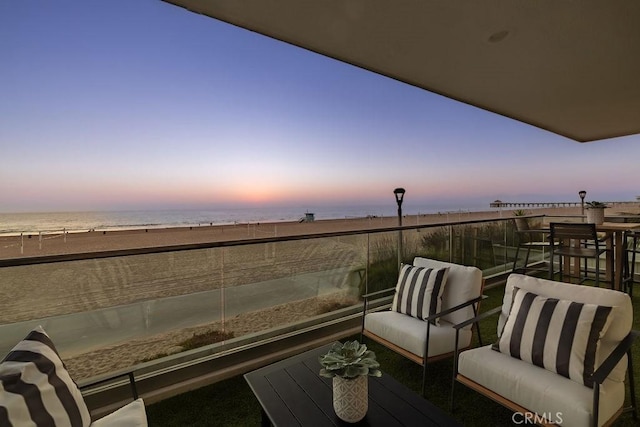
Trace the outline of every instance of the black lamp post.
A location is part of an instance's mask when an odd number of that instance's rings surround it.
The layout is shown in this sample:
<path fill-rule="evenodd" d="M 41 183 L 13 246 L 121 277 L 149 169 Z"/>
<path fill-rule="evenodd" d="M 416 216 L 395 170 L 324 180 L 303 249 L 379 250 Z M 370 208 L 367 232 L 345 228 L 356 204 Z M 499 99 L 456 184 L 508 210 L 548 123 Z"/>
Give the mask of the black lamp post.
<path fill-rule="evenodd" d="M 403 188 L 395 188 L 394 193 L 396 200 L 398 208 L 398 214 L 399 226 L 403 225 L 402 224 L 402 208 L 403 198 L 405 193 L 405 189 Z"/>
<path fill-rule="evenodd" d="M 402 207 L 403 199 L 405 192 L 405 188 L 394 188 L 394 193 L 396 200 L 398 208 L 398 225 L 402 227 Z M 402 245 L 402 230 L 398 230 L 398 271 L 399 273 L 402 260 L 402 254 L 403 250 Z"/>
<path fill-rule="evenodd" d="M 583 218 L 583 222 L 584 220 L 584 200 L 586 195 L 586 191 L 585 190 L 581 190 L 578 194 L 581 199 L 581 214 Z"/>

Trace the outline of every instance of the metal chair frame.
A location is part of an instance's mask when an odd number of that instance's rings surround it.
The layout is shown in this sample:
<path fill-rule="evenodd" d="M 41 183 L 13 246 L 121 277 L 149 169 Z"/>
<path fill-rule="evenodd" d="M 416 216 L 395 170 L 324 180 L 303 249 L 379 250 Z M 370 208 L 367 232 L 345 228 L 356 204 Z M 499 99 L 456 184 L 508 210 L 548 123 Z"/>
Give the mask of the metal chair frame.
<path fill-rule="evenodd" d="M 540 271 L 543 269 L 532 268 L 528 266 L 530 254 L 533 248 L 540 249 L 549 248 L 550 246 L 548 229 L 530 229 L 527 224 L 526 229 L 521 229 L 515 220 L 515 234 L 518 240 L 512 268 L 512 272 L 521 272 L 522 274 L 526 274 L 527 270 Z M 524 263 L 522 267 L 518 267 L 519 255 L 521 249 L 525 249 L 526 251 Z M 536 237 L 542 237 L 537 239 Z"/>
<path fill-rule="evenodd" d="M 635 272 L 636 256 L 640 251 L 640 232 L 636 231 L 626 230 L 623 239 L 624 245 L 623 256 L 622 289 L 632 297 L 633 297 L 633 288 L 635 281 Z"/>
<path fill-rule="evenodd" d="M 592 223 L 550 223 L 550 257 L 549 278 L 554 279 L 554 266 L 555 256 L 559 257 L 559 278 L 561 282 L 564 276 L 563 259 L 566 257 L 584 260 L 584 267 L 583 274 L 578 277 L 580 284 L 588 279 L 587 259 L 595 259 L 595 284 L 599 287 L 600 279 L 600 256 L 607 251 L 606 247 L 601 246 L 601 242 L 596 231 L 596 225 Z M 569 278 L 576 276 L 568 274 Z"/>

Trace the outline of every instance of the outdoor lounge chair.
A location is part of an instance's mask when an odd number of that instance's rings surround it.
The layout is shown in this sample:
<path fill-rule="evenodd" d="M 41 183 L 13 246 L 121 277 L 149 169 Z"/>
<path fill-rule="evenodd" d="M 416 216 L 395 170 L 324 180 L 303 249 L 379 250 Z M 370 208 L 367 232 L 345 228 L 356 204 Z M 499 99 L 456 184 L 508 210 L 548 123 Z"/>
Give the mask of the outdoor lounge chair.
<path fill-rule="evenodd" d="M 63 426 L 68 425 L 88 425 L 94 427 L 146 427 L 147 423 L 144 401 L 137 396 L 133 374 L 128 374 L 132 387 L 133 401 L 113 412 L 92 422 L 91 417 L 80 390 L 67 371 L 53 343 L 42 327 L 38 326 L 13 348 L 0 364 L 0 426 L 47 425 Z"/>
<path fill-rule="evenodd" d="M 483 282 L 482 271 L 475 267 L 469 267 L 423 258 L 415 257 L 413 265 L 403 265 L 396 287 L 363 296 L 365 300 L 364 306 L 362 335 L 379 343 L 422 366 L 423 366 L 422 393 L 425 395 L 427 363 L 452 356 L 456 347 L 456 336 L 460 347 L 465 348 L 471 345 L 472 335 L 471 326 L 458 330 L 454 329 L 453 325 L 474 317 L 482 297 Z M 395 291 L 391 310 L 369 311 L 369 302 Z"/>
<path fill-rule="evenodd" d="M 630 297 L 622 292 L 589 286 L 564 283 L 512 273 L 507 281 L 502 305 L 456 327 L 462 328 L 500 311 L 497 343 L 464 351 L 456 355 L 451 399 L 452 411 L 455 407 L 454 393 L 457 381 L 514 411 L 514 423 L 559 424 L 571 426 L 597 426 L 608 425 L 622 413 L 625 400 L 625 372 L 628 372 L 631 405 L 627 410 L 633 411 L 633 418 L 637 419 L 631 352 L 631 346 L 638 332 L 631 330 L 633 312 Z"/>

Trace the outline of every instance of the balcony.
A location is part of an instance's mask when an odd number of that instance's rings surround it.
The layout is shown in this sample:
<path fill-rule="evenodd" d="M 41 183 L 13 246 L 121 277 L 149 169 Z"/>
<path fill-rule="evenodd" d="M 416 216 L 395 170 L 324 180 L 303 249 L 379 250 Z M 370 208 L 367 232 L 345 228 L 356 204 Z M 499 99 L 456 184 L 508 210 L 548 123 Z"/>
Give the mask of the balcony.
<path fill-rule="evenodd" d="M 394 286 L 398 269 L 398 243 L 402 241 L 400 261 L 409 262 L 417 255 L 482 268 L 490 297 L 482 308 L 488 309 L 501 303 L 501 283 L 511 269 L 516 240 L 511 218 L 505 218 L 383 228 L 278 237 L 274 235 L 247 239 L 149 249 L 8 259 L 0 261 L 0 282 L 8 295 L 0 310 L 0 353 L 4 354 L 33 326 L 41 324 L 52 337 L 73 377 L 82 385 L 119 372 L 133 371 L 139 391 L 148 405 L 150 420 L 164 424 L 170 413 L 178 418 L 174 425 L 184 425 L 191 415 L 187 401 L 226 401 L 232 388 L 236 399 L 246 400 L 253 413 L 244 413 L 239 404 L 205 404 L 242 419 L 260 416 L 241 374 L 321 344 L 357 335 L 361 326 L 361 294 Z M 128 399 L 127 381 L 118 379 L 88 390 L 88 404 L 99 413 L 108 411 Z M 384 370 L 418 391 L 418 367 L 378 347 Z M 442 361 L 427 396 L 445 408 L 448 392 L 438 390 L 450 386 L 451 362 Z M 547 254 L 541 251 L 529 258 L 529 263 L 545 263 Z M 486 322 L 484 337 L 495 337 L 495 322 Z M 531 215 L 532 220 L 547 223 L 558 218 Z M 637 315 L 635 329 L 640 328 Z M 237 411 L 227 411 L 232 405 Z"/>

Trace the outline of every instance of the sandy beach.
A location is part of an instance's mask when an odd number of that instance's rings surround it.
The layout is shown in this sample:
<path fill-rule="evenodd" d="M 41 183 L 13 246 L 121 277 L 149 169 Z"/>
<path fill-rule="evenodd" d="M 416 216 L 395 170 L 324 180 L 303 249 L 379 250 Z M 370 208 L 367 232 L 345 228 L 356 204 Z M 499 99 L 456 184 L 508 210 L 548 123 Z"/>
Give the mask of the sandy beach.
<path fill-rule="evenodd" d="M 0 259 L 127 249 L 247 239 L 369 229 L 392 227 L 397 226 L 397 217 L 373 217 L 371 218 L 353 218 L 326 220 L 318 220 L 311 222 L 286 222 L 256 223 L 213 226 L 205 225 L 190 227 L 166 228 L 156 228 L 116 231 L 92 231 L 88 232 L 43 234 L 41 238 L 38 234 L 19 236 L 0 236 Z M 403 216 L 403 225 L 418 225 L 481 219 L 506 218 L 511 217 L 515 208 L 504 208 L 501 213 L 498 209 L 470 213 L 466 211 Z M 556 207 L 554 208 L 524 208 L 533 215 L 543 214 L 550 215 L 580 215 L 580 207 Z M 640 214 L 640 203 L 614 205 L 605 212 L 609 216 L 627 213 L 632 214 Z"/>
<path fill-rule="evenodd" d="M 241 284 L 288 277 L 293 273 L 361 265 L 362 261 L 349 245 L 333 240 L 317 242 L 313 241 L 298 241 L 279 246 L 277 253 L 274 247 L 266 245 L 247 246 L 225 249 L 222 262 L 211 252 L 194 253 L 183 258 L 178 254 L 154 257 L 154 264 L 140 267 L 133 257 L 127 259 L 78 261 L 74 268 L 65 268 L 63 264 L 40 265 L 24 268 L 0 269 L 0 296 L 4 303 L 0 303 L 0 325 L 61 314 L 96 310 L 107 307 L 206 291 Z M 24 237 L 0 237 L 0 259 L 164 246 L 186 244 L 392 227 L 398 224 L 395 217 L 323 220 L 311 222 L 282 222 L 103 232 L 99 231 L 51 235 Z M 197 333 L 215 330 L 233 332 L 236 337 L 305 319 L 321 313 L 323 304 L 353 304 L 355 297 L 347 292 L 334 292 L 236 315 L 224 321 L 182 328 L 89 351 L 85 353 L 68 355 L 65 361 L 75 379 L 82 379 L 129 366 L 141 360 L 160 354 L 180 351 L 179 343 Z M 501 211 L 465 212 L 404 216 L 403 225 L 432 224 L 469 220 L 513 217 L 513 208 Z M 580 207 L 525 209 L 532 214 L 561 215 L 580 215 Z M 640 204 L 625 204 L 608 208 L 607 215 L 640 214 Z M 64 289 L 50 285 L 64 282 Z"/>
<path fill-rule="evenodd" d="M 61 232 L 41 235 L 36 234 L 21 236 L 0 236 L 0 259 L 102 251 L 176 245 L 264 238 L 381 228 L 398 226 L 398 217 L 372 217 L 323 220 L 318 220 L 311 222 L 276 222 L 227 225 L 201 226 L 169 228 L 156 228 L 115 231 L 94 231 L 62 234 Z M 498 218 L 500 212 L 488 211 L 486 212 L 463 212 L 404 216 L 403 225 L 430 224 L 453 221 Z"/>

